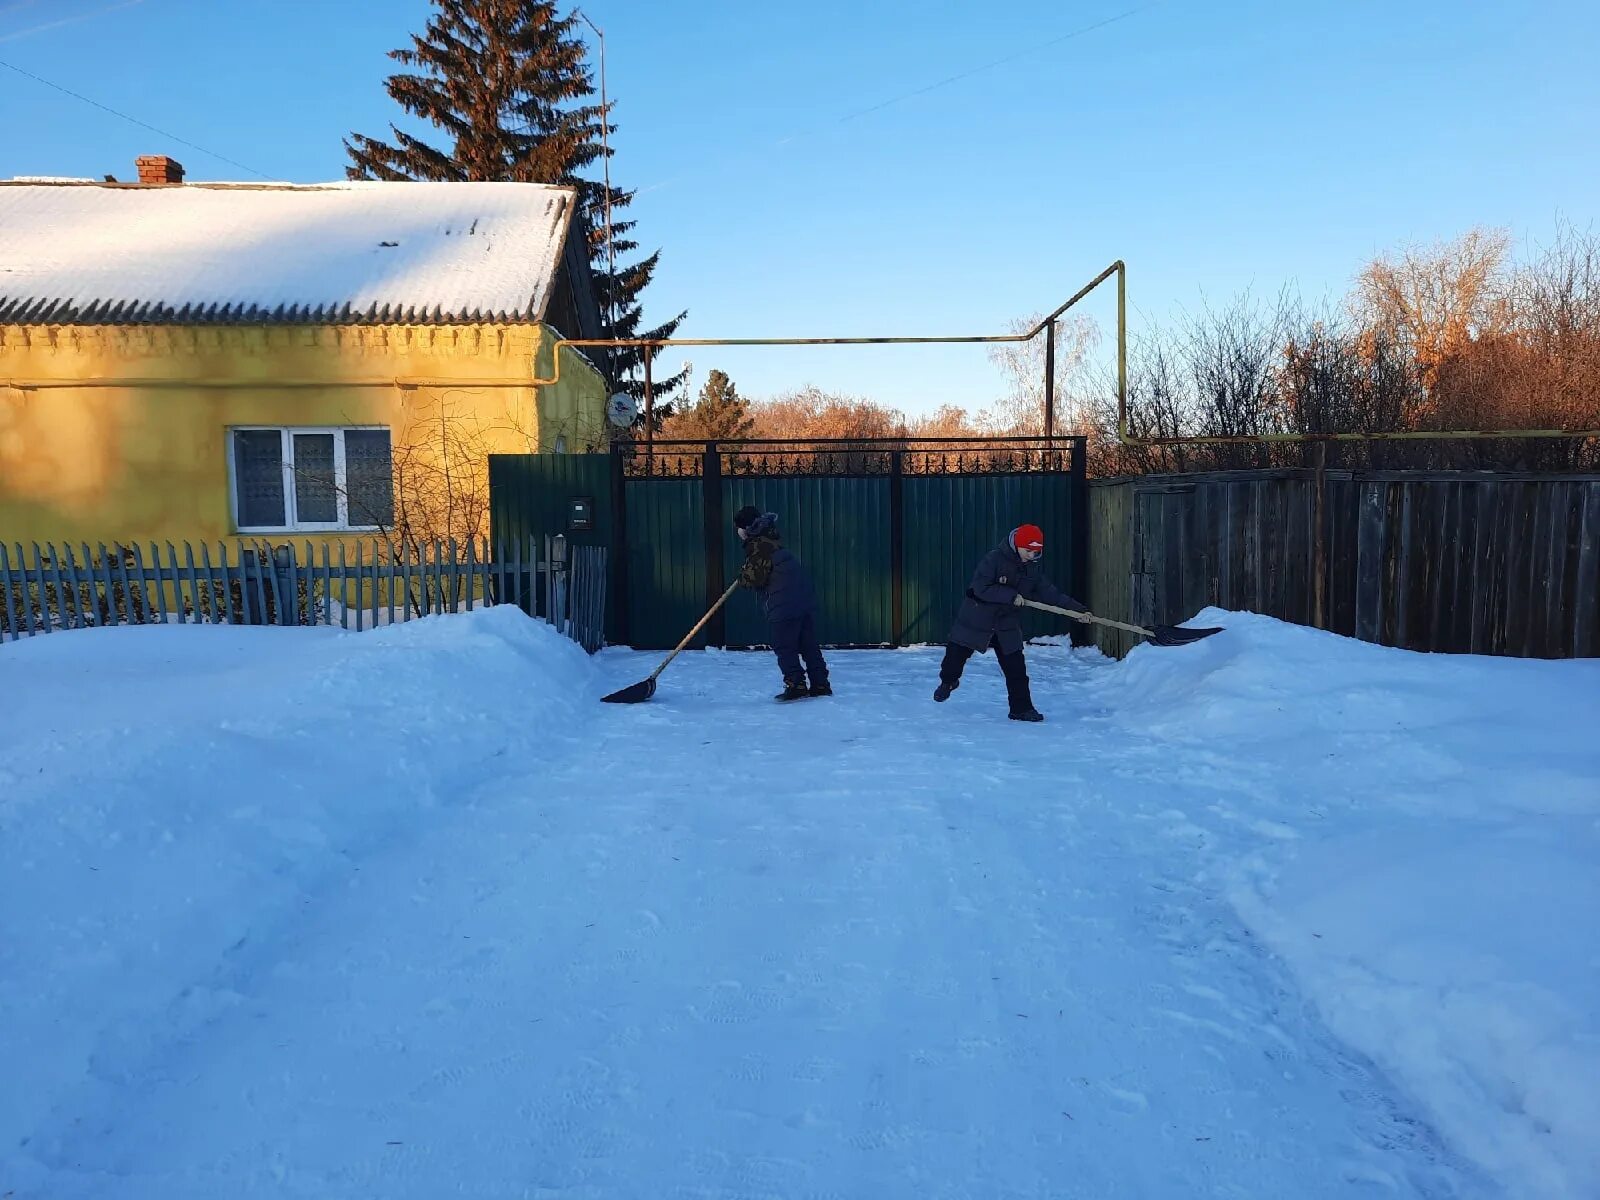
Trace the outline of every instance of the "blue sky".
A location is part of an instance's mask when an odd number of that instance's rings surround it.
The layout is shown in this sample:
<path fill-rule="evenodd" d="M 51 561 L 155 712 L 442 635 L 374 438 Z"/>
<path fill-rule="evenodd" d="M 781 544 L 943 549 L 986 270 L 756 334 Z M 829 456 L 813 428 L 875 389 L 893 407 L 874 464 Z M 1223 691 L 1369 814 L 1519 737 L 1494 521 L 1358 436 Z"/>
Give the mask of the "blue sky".
<path fill-rule="evenodd" d="M 1249 289 L 1266 298 L 1288 284 L 1309 297 L 1341 295 L 1362 263 L 1385 248 L 1452 236 L 1475 224 L 1501 225 L 1526 244 L 1550 237 L 1560 219 L 1588 228 L 1599 217 L 1600 4 L 1577 0 L 1510 6 L 1474 0 L 1300 0 L 924 3 L 591 0 L 585 10 L 606 32 L 608 76 L 619 124 L 613 180 L 641 191 L 634 208 L 645 244 L 665 250 L 650 302 L 657 314 L 688 307 L 684 336 L 833 336 L 1000 332 L 1014 319 L 1052 306 L 1116 257 L 1128 260 L 1135 328 Z M 342 177 L 347 132 L 383 133 L 396 111 L 382 88 L 390 50 L 426 21 L 426 0 L 0 0 L 0 59 L 273 178 L 307 182 Z M 980 349 L 666 352 L 666 366 L 692 357 L 697 375 L 721 365 L 752 395 L 810 383 L 873 397 L 916 412 L 947 402 L 981 407 L 1002 385 Z M 232 165 L 0 67 L 0 174 L 131 175 L 137 154 L 173 153 L 197 180 L 251 178 Z M 1110 322 L 1110 289 L 1089 314 Z"/>

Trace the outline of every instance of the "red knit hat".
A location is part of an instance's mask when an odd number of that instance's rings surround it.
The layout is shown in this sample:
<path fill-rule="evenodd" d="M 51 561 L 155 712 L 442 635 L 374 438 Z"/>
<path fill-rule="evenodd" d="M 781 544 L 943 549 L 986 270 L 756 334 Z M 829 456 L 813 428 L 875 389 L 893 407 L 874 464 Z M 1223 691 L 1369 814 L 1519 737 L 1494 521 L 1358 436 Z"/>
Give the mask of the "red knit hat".
<path fill-rule="evenodd" d="M 1044 539 L 1042 530 L 1038 526 L 1031 524 L 1024 524 L 1014 530 L 1012 536 L 1013 546 L 1018 549 L 1028 549 L 1042 552 L 1044 548 Z"/>

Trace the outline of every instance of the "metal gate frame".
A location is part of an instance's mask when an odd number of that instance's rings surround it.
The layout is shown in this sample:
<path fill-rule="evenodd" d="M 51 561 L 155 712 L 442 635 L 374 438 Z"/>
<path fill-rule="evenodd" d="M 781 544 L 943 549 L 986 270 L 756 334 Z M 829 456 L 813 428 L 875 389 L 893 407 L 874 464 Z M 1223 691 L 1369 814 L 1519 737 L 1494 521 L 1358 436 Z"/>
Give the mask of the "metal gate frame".
<path fill-rule="evenodd" d="M 882 479 L 887 485 L 890 586 L 890 639 L 872 645 L 905 645 L 905 479 L 910 478 L 985 478 L 1045 475 L 1068 477 L 1071 522 L 1068 577 L 1062 585 L 1080 595 L 1088 583 L 1088 500 L 1085 437 L 1078 436 L 1000 438 L 657 440 L 644 446 L 631 442 L 614 442 L 610 455 L 611 593 L 617 599 L 612 629 L 618 642 L 631 645 L 628 486 L 653 481 L 699 481 L 704 544 L 705 608 L 709 609 L 728 585 L 724 567 L 730 515 L 725 512 L 723 484 L 730 479 Z M 703 634 L 706 645 L 727 646 L 726 614 L 718 612 Z M 1083 627 L 1072 625 L 1072 642 L 1081 646 L 1091 640 Z"/>

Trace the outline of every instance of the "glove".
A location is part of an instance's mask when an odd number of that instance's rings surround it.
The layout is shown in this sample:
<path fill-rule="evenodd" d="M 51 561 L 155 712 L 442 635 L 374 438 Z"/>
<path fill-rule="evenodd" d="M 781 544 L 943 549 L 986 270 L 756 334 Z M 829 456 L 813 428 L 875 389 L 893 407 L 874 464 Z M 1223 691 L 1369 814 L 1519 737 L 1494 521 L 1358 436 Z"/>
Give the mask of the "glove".
<path fill-rule="evenodd" d="M 1012 603 L 1015 606 L 1023 606 L 1025 602 L 1024 597 L 1019 593 L 1014 596 Z"/>

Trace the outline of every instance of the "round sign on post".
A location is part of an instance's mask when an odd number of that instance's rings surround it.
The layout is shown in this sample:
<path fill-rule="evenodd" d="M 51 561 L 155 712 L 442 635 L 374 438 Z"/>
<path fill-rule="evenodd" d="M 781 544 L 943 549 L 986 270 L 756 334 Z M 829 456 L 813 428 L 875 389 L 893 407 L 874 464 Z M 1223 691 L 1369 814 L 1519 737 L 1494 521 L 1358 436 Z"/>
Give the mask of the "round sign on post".
<path fill-rule="evenodd" d="M 638 404 L 635 398 L 625 393 L 618 393 L 611 396 L 607 403 L 608 418 L 613 425 L 623 428 L 630 426 L 638 416 Z"/>

